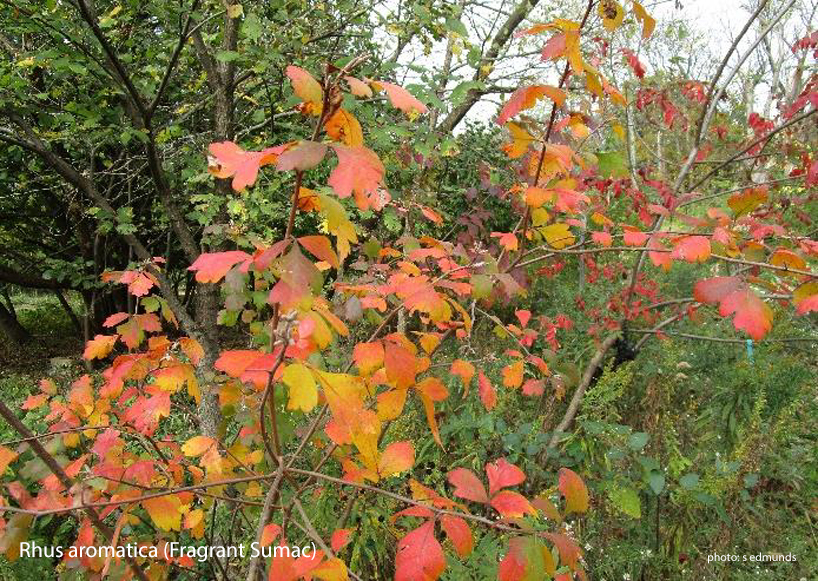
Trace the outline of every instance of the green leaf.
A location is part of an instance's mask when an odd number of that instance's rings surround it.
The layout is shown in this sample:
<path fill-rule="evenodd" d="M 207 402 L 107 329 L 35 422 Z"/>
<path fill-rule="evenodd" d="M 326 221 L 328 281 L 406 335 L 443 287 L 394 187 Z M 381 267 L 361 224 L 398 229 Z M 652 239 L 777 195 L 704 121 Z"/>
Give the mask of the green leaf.
<path fill-rule="evenodd" d="M 598 172 L 602 177 L 623 178 L 628 176 L 628 170 L 624 152 L 620 151 L 612 151 L 610 152 L 599 152 L 596 154 L 598 161 Z"/>
<path fill-rule="evenodd" d="M 464 24 L 457 18 L 453 17 L 446 18 L 446 28 L 450 31 L 455 33 L 465 38 L 468 36 L 468 32 Z"/>
<path fill-rule="evenodd" d="M 685 489 L 691 489 L 697 487 L 699 482 L 699 475 L 695 473 L 689 473 L 679 478 L 679 484 Z"/>
<path fill-rule="evenodd" d="M 636 451 L 641 450 L 647 443 L 649 439 L 649 434 L 642 432 L 638 432 L 631 435 L 628 440 L 628 444 L 630 448 Z"/>
<path fill-rule="evenodd" d="M 239 59 L 241 55 L 235 51 L 229 51 L 221 50 L 216 53 L 215 58 L 221 62 L 231 62 Z"/>
<path fill-rule="evenodd" d="M 612 503 L 624 513 L 633 518 L 641 518 L 641 502 L 637 491 L 629 487 L 618 487 L 609 491 L 609 497 Z"/>
<path fill-rule="evenodd" d="M 648 477 L 648 483 L 656 495 L 659 495 L 665 487 L 665 479 L 664 475 L 658 472 L 651 472 Z"/>

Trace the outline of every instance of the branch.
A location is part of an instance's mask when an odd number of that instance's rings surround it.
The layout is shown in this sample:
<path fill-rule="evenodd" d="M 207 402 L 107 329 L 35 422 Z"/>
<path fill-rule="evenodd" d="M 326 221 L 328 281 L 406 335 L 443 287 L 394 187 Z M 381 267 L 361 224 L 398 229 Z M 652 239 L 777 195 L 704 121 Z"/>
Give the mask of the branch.
<path fill-rule="evenodd" d="M 594 378 L 594 375 L 601 364 L 606 354 L 620 337 L 620 333 L 618 332 L 607 337 L 599 347 L 595 354 L 589 362 L 586 368 L 581 381 L 575 391 L 567 409 L 562 419 L 553 432 L 548 448 L 553 448 L 557 443 L 561 435 L 565 432 L 572 422 L 578 410 L 585 392 L 590 385 Z"/>
<path fill-rule="evenodd" d="M 67 491 L 76 485 L 72 478 L 67 475 L 54 458 L 42 445 L 37 439 L 30 439 L 28 445 L 59 481 Z M 33 434 L 13 413 L 4 402 L 0 401 L 0 414 L 19 435 L 25 438 L 33 438 Z M 102 520 L 94 508 L 88 507 L 83 507 L 91 522 L 111 544 L 114 539 L 114 533 Z M 136 577 L 141 581 L 149 581 L 147 575 L 132 557 L 124 557 Z"/>

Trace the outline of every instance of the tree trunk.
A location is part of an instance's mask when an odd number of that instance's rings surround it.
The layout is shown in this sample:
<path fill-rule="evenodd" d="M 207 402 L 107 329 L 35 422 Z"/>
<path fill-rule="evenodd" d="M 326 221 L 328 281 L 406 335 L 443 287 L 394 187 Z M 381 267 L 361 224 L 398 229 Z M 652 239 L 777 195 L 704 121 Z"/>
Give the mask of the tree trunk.
<path fill-rule="evenodd" d="M 0 302 L 0 329 L 14 344 L 21 345 L 32 339 L 31 334 L 23 327 L 12 313 Z"/>

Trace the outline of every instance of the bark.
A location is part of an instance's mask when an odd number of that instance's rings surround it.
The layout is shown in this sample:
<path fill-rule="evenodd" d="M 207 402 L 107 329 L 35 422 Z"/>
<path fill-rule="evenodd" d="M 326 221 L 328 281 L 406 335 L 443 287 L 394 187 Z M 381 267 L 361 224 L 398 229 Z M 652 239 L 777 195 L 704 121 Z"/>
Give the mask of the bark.
<path fill-rule="evenodd" d="M 14 344 L 21 345 L 31 340 L 31 334 L 22 326 L 14 315 L 0 302 L 0 329 Z"/>

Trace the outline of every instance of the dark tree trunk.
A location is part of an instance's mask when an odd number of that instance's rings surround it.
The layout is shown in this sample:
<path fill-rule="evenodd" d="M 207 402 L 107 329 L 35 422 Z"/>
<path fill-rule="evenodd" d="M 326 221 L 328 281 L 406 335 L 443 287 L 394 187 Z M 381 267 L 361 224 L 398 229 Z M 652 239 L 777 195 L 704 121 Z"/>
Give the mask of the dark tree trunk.
<path fill-rule="evenodd" d="M 21 345 L 32 339 L 31 334 L 23 327 L 12 313 L 0 302 L 0 330 L 15 344 Z"/>

